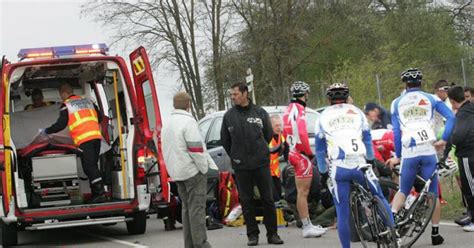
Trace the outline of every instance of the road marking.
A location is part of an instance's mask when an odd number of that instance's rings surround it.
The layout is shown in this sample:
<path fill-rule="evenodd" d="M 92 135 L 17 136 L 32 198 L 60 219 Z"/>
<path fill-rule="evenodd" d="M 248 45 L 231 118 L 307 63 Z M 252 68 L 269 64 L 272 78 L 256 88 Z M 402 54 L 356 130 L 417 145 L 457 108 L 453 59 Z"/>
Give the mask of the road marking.
<path fill-rule="evenodd" d="M 116 243 L 132 247 L 139 248 L 148 248 L 148 246 L 134 243 L 118 239 L 105 236 L 91 233 L 83 231 L 76 231 L 93 237 L 94 237 L 110 241 Z"/>
<path fill-rule="evenodd" d="M 440 222 L 440 225 L 449 226 L 458 227 L 460 226 L 454 223 Z"/>

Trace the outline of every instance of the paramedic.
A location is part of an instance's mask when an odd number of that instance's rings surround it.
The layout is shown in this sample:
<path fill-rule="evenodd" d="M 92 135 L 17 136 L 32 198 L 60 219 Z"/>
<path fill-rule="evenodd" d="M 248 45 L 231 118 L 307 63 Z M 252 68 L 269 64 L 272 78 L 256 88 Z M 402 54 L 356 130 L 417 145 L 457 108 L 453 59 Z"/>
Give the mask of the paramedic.
<path fill-rule="evenodd" d="M 57 102 L 51 101 L 44 101 L 43 93 L 42 93 L 41 89 L 37 88 L 34 88 L 31 94 L 32 104 L 29 104 L 25 106 L 24 110 L 29 110 L 37 108 L 39 108 L 52 105 L 56 103 Z"/>

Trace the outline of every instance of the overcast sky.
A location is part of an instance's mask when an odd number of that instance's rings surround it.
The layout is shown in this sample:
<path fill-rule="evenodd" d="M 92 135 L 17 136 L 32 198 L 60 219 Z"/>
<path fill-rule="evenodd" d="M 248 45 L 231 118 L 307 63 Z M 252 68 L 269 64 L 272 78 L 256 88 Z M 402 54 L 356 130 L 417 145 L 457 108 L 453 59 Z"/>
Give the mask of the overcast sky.
<path fill-rule="evenodd" d="M 17 57 L 18 51 L 22 48 L 28 48 L 82 44 L 101 43 L 111 43 L 113 33 L 97 24 L 89 17 L 81 16 L 80 11 L 81 4 L 85 2 L 84 0 L 69 1 L 31 1 L 16 0 L 14 1 L 0 0 L 0 56 L 6 55 L 9 60 L 13 62 L 17 61 Z M 161 73 L 155 73 L 155 81 L 158 91 L 160 104 L 162 112 L 162 118 L 168 116 L 172 108 L 172 100 L 173 90 L 176 84 L 176 77 L 169 72 Z M 132 52 L 133 46 L 131 46 L 129 51 L 122 51 L 117 47 L 113 47 L 109 50 L 110 54 L 118 54 L 128 60 L 128 53 Z"/>

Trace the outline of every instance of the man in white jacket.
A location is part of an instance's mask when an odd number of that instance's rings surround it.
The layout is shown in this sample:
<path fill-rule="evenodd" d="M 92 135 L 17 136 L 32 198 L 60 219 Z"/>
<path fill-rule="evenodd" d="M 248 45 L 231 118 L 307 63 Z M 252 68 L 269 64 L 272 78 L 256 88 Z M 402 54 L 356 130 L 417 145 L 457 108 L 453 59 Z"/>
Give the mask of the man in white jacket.
<path fill-rule="evenodd" d="M 164 125 L 162 132 L 162 145 L 164 158 L 169 175 L 177 183 L 179 196 L 182 201 L 182 219 L 185 248 L 209 248 L 211 246 L 207 240 L 206 229 L 206 215 L 205 210 L 206 206 L 207 184 L 207 172 L 209 168 L 214 169 L 218 169 L 205 149 L 199 130 L 197 122 L 189 112 L 191 105 L 191 100 L 189 95 L 183 91 L 174 96 L 173 101 L 174 109 L 169 120 L 168 125 Z"/>

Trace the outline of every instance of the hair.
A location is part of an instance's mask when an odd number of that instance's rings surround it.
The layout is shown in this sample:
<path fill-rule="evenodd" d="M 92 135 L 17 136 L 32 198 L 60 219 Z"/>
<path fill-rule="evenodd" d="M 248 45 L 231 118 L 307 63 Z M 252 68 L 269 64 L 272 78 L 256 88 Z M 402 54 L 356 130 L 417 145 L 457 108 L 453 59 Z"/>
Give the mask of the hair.
<path fill-rule="evenodd" d="M 185 92 L 178 92 L 173 98 L 173 106 L 175 109 L 186 110 L 190 107 L 191 101 L 191 97 Z"/>
<path fill-rule="evenodd" d="M 273 122 L 273 120 L 277 120 L 281 121 L 281 119 L 280 115 L 276 114 L 274 114 L 270 116 L 271 121 Z"/>
<path fill-rule="evenodd" d="M 464 92 L 468 92 L 468 91 L 472 94 L 470 95 L 474 95 L 474 88 L 467 86 L 464 87 Z"/>
<path fill-rule="evenodd" d="M 452 100 L 458 103 L 460 103 L 464 101 L 465 100 L 464 93 L 464 88 L 461 86 L 452 86 L 448 91 L 448 97 Z"/>
<path fill-rule="evenodd" d="M 34 88 L 31 93 L 31 96 L 39 96 L 43 97 L 43 95 L 42 90 L 38 88 Z"/>
<path fill-rule="evenodd" d="M 238 82 L 236 83 L 235 83 L 230 87 L 231 89 L 238 88 L 238 89 L 241 93 L 248 92 L 248 87 L 246 83 Z"/>
<path fill-rule="evenodd" d="M 420 88 L 422 83 L 420 82 L 415 82 L 413 83 L 406 83 L 406 87 L 409 88 Z"/>
<path fill-rule="evenodd" d="M 447 80 L 443 79 L 439 80 L 433 85 L 434 90 L 435 89 L 436 90 L 440 88 L 445 86 L 449 86 L 449 82 L 448 84 Z"/>
<path fill-rule="evenodd" d="M 73 94 L 73 89 L 71 85 L 67 83 L 65 83 L 61 85 L 58 89 L 58 90 L 60 93 L 64 93 Z"/>

